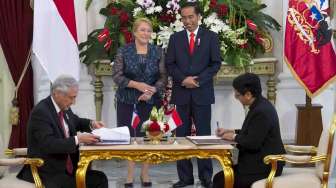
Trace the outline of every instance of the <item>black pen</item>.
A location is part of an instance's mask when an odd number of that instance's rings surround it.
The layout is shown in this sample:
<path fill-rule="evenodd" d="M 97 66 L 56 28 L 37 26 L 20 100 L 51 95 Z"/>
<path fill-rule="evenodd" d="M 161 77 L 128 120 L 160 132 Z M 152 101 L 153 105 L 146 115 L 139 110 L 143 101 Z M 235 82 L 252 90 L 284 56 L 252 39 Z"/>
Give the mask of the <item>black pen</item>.
<path fill-rule="evenodd" d="M 217 120 L 216 125 L 217 123 L 217 129 L 219 129 L 219 122 Z"/>

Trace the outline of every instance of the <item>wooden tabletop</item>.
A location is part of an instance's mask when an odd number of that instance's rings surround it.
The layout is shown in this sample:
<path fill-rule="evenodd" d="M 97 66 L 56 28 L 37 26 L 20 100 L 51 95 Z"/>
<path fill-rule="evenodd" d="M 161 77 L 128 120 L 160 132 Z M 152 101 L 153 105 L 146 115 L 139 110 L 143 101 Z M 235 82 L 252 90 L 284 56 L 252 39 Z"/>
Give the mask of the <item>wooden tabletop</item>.
<path fill-rule="evenodd" d="M 173 140 L 166 142 L 168 141 L 163 141 L 159 144 L 154 144 L 156 145 L 151 144 L 148 142 L 144 142 L 142 138 L 137 138 L 137 144 L 131 143 L 133 144 L 123 145 L 84 145 L 80 146 L 79 150 L 81 151 L 96 150 L 213 150 L 211 149 L 216 150 L 220 149 L 221 150 L 225 150 L 225 149 L 229 150 L 233 149 L 233 146 L 229 144 L 215 145 L 196 145 L 191 142 L 188 140 L 182 137 L 178 138 L 176 138 L 176 142 L 174 145 Z"/>

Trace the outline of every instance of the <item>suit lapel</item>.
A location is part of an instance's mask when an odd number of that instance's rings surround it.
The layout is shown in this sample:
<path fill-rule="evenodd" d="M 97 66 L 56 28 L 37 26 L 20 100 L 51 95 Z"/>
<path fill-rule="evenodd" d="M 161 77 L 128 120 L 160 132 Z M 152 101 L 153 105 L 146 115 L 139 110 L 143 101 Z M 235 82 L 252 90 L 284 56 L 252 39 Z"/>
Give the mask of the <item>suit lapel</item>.
<path fill-rule="evenodd" d="M 190 57 L 189 47 L 189 44 L 188 35 L 186 30 L 184 30 L 182 36 L 183 45 L 185 49 L 185 50 Z"/>
<path fill-rule="evenodd" d="M 69 114 L 69 110 L 65 111 L 64 115 L 64 119 L 68 126 L 69 132 L 69 136 L 73 136 L 75 131 L 74 132 L 74 127 L 72 123 L 72 121 L 70 121 Z"/>
<path fill-rule="evenodd" d="M 58 129 L 58 133 L 61 137 L 65 138 L 64 131 L 62 130 L 58 115 L 58 114 L 54 106 L 52 101 L 51 96 L 48 99 L 48 106 L 52 115 L 52 117 L 54 121 L 53 126 L 54 126 L 57 131 Z"/>
<path fill-rule="evenodd" d="M 195 53 L 196 55 L 199 50 L 201 46 L 201 41 L 203 40 L 201 40 L 204 33 L 202 27 L 199 27 L 196 38 L 195 37 L 195 42 L 193 56 Z"/>

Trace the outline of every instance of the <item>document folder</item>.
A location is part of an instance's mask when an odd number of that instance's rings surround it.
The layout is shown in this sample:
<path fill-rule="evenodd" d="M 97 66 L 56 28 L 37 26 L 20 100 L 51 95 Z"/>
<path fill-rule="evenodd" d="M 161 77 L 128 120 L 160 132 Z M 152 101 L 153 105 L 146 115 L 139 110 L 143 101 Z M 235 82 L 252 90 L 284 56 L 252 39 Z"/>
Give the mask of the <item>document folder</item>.
<path fill-rule="evenodd" d="M 192 142 L 193 143 L 197 145 L 214 145 L 231 144 L 236 144 L 236 142 L 232 141 L 225 140 L 216 136 L 212 135 L 210 136 L 187 136 L 186 138 Z"/>

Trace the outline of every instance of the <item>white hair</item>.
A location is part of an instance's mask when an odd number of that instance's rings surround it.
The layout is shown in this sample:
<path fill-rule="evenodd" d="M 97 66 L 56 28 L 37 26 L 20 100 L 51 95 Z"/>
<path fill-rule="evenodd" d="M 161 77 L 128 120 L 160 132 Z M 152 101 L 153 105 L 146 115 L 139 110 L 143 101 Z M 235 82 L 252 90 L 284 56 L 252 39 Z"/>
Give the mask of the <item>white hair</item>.
<path fill-rule="evenodd" d="M 75 78 L 69 75 L 60 75 L 60 76 L 56 78 L 56 80 L 52 83 L 51 88 L 51 93 L 54 93 L 57 89 L 57 91 L 61 91 L 62 93 L 66 93 L 68 92 L 70 88 L 77 87 L 77 89 L 79 85 Z"/>

